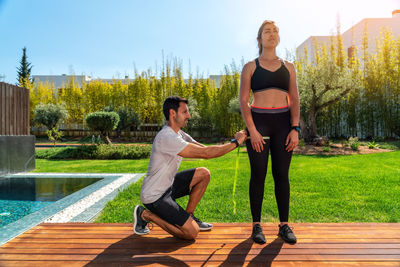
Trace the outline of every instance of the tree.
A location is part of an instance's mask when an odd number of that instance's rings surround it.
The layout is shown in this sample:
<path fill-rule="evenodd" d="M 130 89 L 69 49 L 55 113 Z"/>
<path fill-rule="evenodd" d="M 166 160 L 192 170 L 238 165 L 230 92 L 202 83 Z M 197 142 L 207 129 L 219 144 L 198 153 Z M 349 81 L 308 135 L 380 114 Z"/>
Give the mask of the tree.
<path fill-rule="evenodd" d="M 43 125 L 49 129 L 46 132 L 48 136 L 49 140 L 53 141 L 55 147 L 57 139 L 58 141 L 62 136 L 58 129 L 58 125 L 61 121 L 67 117 L 67 112 L 62 106 L 55 104 L 40 104 L 35 107 L 34 112 L 34 123 Z"/>
<path fill-rule="evenodd" d="M 240 80 L 240 74 L 235 65 L 236 64 L 232 64 L 231 71 L 228 66 L 225 66 L 225 73 L 221 79 L 220 87 L 213 98 L 214 102 L 213 115 L 213 123 L 217 131 L 224 136 L 231 136 L 237 131 L 238 125 L 244 126 L 244 122 L 239 114 L 229 113 L 229 104 L 231 99 L 239 97 L 238 96 Z"/>
<path fill-rule="evenodd" d="M 18 79 L 17 77 L 18 82 L 17 85 L 21 87 L 30 88 L 33 83 L 33 81 L 30 76 L 31 74 L 31 70 L 33 66 L 27 61 L 26 48 L 25 46 L 23 49 L 23 54 L 20 62 L 20 66 L 17 69 Z"/>
<path fill-rule="evenodd" d="M 68 117 L 67 122 L 72 123 L 81 123 L 83 119 L 84 108 L 83 105 L 83 96 L 82 89 L 79 85 L 74 76 L 72 76 L 63 86 L 60 90 L 58 96 L 59 101 L 63 103 L 65 107 L 68 112 Z"/>
<path fill-rule="evenodd" d="M 95 131 L 99 131 L 101 136 L 103 139 L 107 144 L 111 144 L 111 140 L 109 138 L 109 133 L 117 128 L 120 119 L 118 114 L 115 112 L 111 112 L 97 111 L 99 112 L 94 112 L 87 115 L 85 119 L 88 126 L 91 130 Z"/>
<path fill-rule="evenodd" d="M 104 111 L 109 112 L 115 111 L 119 116 L 120 119 L 118 124 L 116 128 L 117 138 L 119 138 L 122 131 L 126 130 L 127 128 L 134 127 L 136 130 L 140 124 L 140 120 L 139 116 L 132 108 L 128 107 L 122 107 L 116 108 L 112 106 L 111 106 L 104 108 Z"/>
<path fill-rule="evenodd" d="M 30 89 L 30 113 L 31 123 L 33 123 L 34 117 L 34 111 L 37 105 L 42 104 L 55 104 L 56 100 L 54 94 L 55 88 L 54 84 L 52 84 L 46 81 L 45 83 L 41 82 L 37 83 L 34 84 L 33 88 Z"/>
<path fill-rule="evenodd" d="M 379 136 L 388 137 L 400 136 L 400 70 L 398 67 L 400 63 L 400 37 L 396 41 L 391 33 L 387 28 L 382 28 L 381 34 L 376 40 L 376 52 L 373 54 L 368 54 L 368 40 L 367 29 L 364 30 L 363 45 L 364 58 L 363 65 L 363 89 L 360 98 L 359 120 L 361 125 L 361 132 L 369 139 L 373 139 Z"/>
<path fill-rule="evenodd" d="M 61 139 L 63 135 L 61 131 L 60 131 L 56 128 L 52 128 L 51 130 L 47 130 L 46 133 L 48 137 L 49 140 L 53 142 L 54 146 L 55 148 L 56 146 L 56 141 Z"/>
<path fill-rule="evenodd" d="M 50 130 L 53 128 L 57 127 L 57 126 L 61 121 L 67 117 L 67 111 L 61 106 L 57 104 L 40 104 L 35 107 L 34 112 L 34 123 L 43 125 L 49 129 Z"/>
<path fill-rule="evenodd" d="M 311 63 L 307 55 L 307 51 L 305 51 L 305 56 L 296 62 L 298 71 L 298 81 L 301 104 L 301 120 L 303 131 L 303 136 L 308 143 L 318 136 L 317 121 L 317 117 L 320 112 L 329 107 L 342 100 L 350 91 L 355 89 L 360 86 L 361 77 L 357 64 L 348 64 L 347 58 L 343 59 L 344 55 L 336 48 L 341 47 L 341 38 L 337 37 L 335 43 L 335 38 L 332 37 L 329 52 L 326 46 L 321 46 L 315 42 L 315 52 L 314 59 Z"/>
<path fill-rule="evenodd" d="M 189 97 L 188 100 L 188 107 L 190 114 L 190 119 L 188 124 L 188 128 L 190 129 L 194 129 L 199 128 L 199 124 L 200 125 L 202 120 L 199 114 L 197 106 L 199 106 L 198 105 L 197 101 L 193 98 Z"/>

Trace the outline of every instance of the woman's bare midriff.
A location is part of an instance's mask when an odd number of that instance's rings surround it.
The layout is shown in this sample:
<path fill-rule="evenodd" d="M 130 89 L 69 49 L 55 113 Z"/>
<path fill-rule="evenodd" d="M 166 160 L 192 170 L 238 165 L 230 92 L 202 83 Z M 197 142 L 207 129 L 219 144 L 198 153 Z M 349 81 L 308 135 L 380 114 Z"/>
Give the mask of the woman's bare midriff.
<path fill-rule="evenodd" d="M 288 94 L 280 90 L 276 89 L 268 89 L 268 90 L 257 92 L 253 94 L 253 100 L 252 105 L 255 106 L 265 108 L 275 108 L 284 107 L 288 105 Z"/>

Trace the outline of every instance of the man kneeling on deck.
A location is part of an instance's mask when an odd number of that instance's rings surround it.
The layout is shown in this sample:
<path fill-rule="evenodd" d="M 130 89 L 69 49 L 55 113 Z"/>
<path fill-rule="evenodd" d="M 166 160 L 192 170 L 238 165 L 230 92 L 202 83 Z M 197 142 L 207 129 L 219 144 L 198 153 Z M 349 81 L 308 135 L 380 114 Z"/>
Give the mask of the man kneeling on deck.
<path fill-rule="evenodd" d="M 151 221 L 169 233 L 177 237 L 185 239 L 195 239 L 201 230 L 208 230 L 212 228 L 211 224 L 203 222 L 193 215 L 195 209 L 206 189 L 210 180 L 210 171 L 203 167 L 185 170 L 177 173 L 182 158 L 203 158 L 207 159 L 219 157 L 233 150 L 245 141 L 246 135 L 245 131 L 241 131 L 235 134 L 235 138 L 229 143 L 222 145 L 205 146 L 195 141 L 192 137 L 181 130 L 187 123 L 190 117 L 187 100 L 176 96 L 171 96 L 166 99 L 163 105 L 163 110 L 167 123 L 156 136 L 153 143 L 147 174 L 143 182 L 141 190 L 141 201 L 147 209 L 137 204 L 134 210 L 134 233 L 141 235 L 148 234 L 147 222 Z M 189 194 L 189 200 L 185 211 L 175 200 Z"/>

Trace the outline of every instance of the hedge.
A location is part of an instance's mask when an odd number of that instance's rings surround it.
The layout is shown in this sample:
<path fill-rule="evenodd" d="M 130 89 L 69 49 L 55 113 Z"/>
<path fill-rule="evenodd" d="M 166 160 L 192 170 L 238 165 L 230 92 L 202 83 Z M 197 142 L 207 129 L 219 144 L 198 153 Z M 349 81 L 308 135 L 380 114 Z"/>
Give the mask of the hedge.
<path fill-rule="evenodd" d="M 52 148 L 50 149 L 36 150 L 36 158 L 41 159 L 139 159 L 148 158 L 150 155 L 152 147 L 151 145 L 104 145 L 84 145 L 73 147 Z"/>

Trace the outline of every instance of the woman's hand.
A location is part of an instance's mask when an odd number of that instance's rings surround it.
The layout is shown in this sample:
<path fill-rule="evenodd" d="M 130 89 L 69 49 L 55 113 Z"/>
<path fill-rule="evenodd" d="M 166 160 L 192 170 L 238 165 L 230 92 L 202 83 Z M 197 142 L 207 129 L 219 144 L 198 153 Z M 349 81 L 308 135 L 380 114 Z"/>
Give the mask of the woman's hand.
<path fill-rule="evenodd" d="M 250 132 L 250 139 L 252 147 L 252 148 L 258 152 L 259 152 L 263 151 L 263 147 L 265 143 L 265 142 L 261 134 L 256 130 L 254 132 Z"/>
<path fill-rule="evenodd" d="M 286 139 L 286 144 L 285 142 L 286 148 L 286 150 L 289 152 L 294 150 L 297 146 L 299 142 L 298 132 L 297 131 L 293 129 L 294 130 L 291 130 Z"/>

